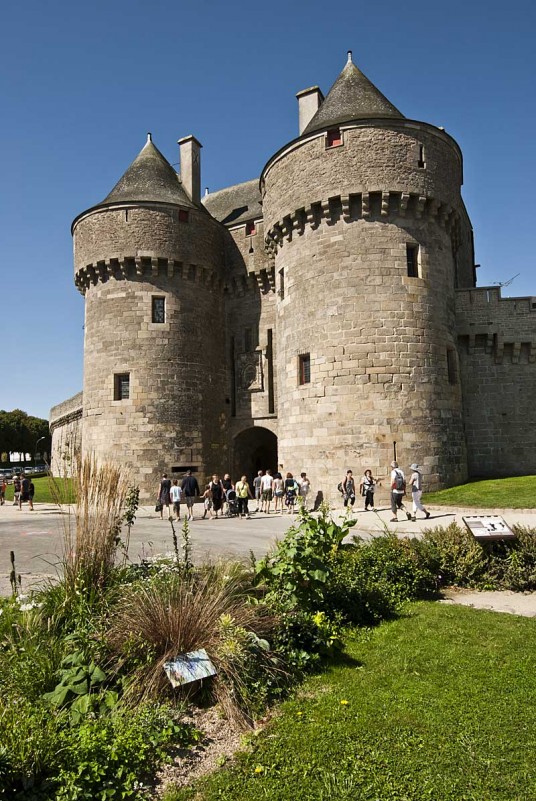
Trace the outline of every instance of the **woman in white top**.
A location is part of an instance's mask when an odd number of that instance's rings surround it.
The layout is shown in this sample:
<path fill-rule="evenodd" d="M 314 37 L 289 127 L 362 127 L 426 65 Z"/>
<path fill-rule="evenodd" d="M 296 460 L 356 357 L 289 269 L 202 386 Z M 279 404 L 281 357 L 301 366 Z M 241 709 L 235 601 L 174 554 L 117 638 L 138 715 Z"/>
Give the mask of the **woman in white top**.
<path fill-rule="evenodd" d="M 371 470 L 367 468 L 362 478 L 359 487 L 360 494 L 364 497 L 364 505 L 365 511 L 369 511 L 369 506 L 372 511 L 375 511 L 374 506 L 374 494 L 377 482 L 372 475 Z"/>
<path fill-rule="evenodd" d="M 412 494 L 413 506 L 413 513 L 412 520 L 416 522 L 416 514 L 417 510 L 422 511 L 425 515 L 426 520 L 430 517 L 430 512 L 423 506 L 421 501 L 422 491 L 422 476 L 419 465 L 414 463 L 409 467 L 413 471 L 410 478 L 410 482 Z"/>
<path fill-rule="evenodd" d="M 283 511 L 284 483 L 280 473 L 276 473 L 276 474 L 272 482 L 272 490 L 273 496 L 275 500 L 274 511 L 282 513 Z"/>

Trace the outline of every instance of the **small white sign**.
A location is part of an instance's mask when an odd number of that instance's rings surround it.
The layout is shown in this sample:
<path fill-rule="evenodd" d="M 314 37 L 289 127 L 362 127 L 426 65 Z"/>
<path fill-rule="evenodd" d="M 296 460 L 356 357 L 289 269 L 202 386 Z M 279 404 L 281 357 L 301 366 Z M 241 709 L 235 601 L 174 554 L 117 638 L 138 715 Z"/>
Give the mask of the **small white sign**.
<path fill-rule="evenodd" d="M 214 666 L 210 660 L 205 649 L 199 649 L 199 650 L 181 655 L 170 661 L 164 663 L 164 669 L 169 680 L 174 688 L 215 675 L 217 672 Z"/>
<path fill-rule="evenodd" d="M 512 539 L 516 536 L 501 516 L 496 515 L 482 516 L 467 516 L 462 518 L 465 524 L 473 535 L 478 540 L 495 540 Z"/>

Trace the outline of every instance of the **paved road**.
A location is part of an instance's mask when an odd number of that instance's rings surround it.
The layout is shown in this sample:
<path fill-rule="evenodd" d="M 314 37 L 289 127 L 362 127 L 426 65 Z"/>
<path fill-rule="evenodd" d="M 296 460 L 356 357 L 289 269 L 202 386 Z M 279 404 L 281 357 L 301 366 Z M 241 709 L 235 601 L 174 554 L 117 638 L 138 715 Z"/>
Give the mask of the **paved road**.
<path fill-rule="evenodd" d="M 10 550 L 15 552 L 17 573 L 21 574 L 23 587 L 28 587 L 43 576 L 56 574 L 61 560 L 63 532 L 70 525 L 74 525 L 73 510 L 68 507 L 60 508 L 51 504 L 35 504 L 35 511 L 30 512 L 25 505 L 21 511 L 7 502 L 0 510 L 0 595 L 9 592 Z M 200 520 L 201 505 L 192 525 L 191 530 L 194 558 L 229 556 L 247 558 L 252 550 L 257 558 L 266 553 L 277 537 L 281 537 L 287 529 L 292 519 L 290 515 L 253 515 L 250 520 L 233 518 L 214 520 Z M 423 529 L 435 525 L 446 525 L 455 520 L 463 525 L 462 518 L 464 513 L 477 514 L 476 510 L 454 510 L 435 508 L 431 520 L 402 521 L 398 524 L 389 524 L 390 510 L 383 505 L 378 514 L 355 511 L 356 524 L 352 532 L 365 538 L 381 534 L 387 525 L 400 536 L 419 536 Z M 154 512 L 154 507 L 141 507 L 131 534 L 129 556 L 134 562 L 143 557 L 172 551 L 171 525 Z M 494 511 L 503 515 L 509 523 L 518 522 L 536 527 L 536 512 Z"/>

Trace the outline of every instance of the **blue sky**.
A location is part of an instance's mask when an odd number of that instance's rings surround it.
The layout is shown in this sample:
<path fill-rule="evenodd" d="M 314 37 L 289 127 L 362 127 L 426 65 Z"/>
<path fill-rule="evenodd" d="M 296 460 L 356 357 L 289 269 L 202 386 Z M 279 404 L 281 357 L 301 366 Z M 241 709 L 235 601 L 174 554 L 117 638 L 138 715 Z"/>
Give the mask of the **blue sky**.
<path fill-rule="evenodd" d="M 297 91 L 317 83 L 326 93 L 344 65 L 349 48 L 357 65 L 406 116 L 442 126 L 461 144 L 465 165 L 464 198 L 474 226 L 479 285 L 503 282 L 520 273 L 504 295 L 536 295 L 534 244 L 536 149 L 535 142 L 536 4 L 523 0 L 507 3 L 451 0 L 448 4 L 419 0 L 372 2 L 311 0 L 261 6 L 241 0 L 183 2 L 179 0 L 95 0 L 91 3 L 31 0 L 3 5 L 0 59 L 1 168 L 0 201 L 0 332 L 3 360 L 0 382 L 0 408 L 19 408 L 46 418 L 50 407 L 82 389 L 83 298 L 74 288 L 70 223 L 78 213 L 103 199 L 142 147 L 148 130 L 170 163 L 178 162 L 177 138 L 193 133 L 202 143 L 202 183 L 213 190 L 258 176 L 267 158 L 297 134 Z"/>

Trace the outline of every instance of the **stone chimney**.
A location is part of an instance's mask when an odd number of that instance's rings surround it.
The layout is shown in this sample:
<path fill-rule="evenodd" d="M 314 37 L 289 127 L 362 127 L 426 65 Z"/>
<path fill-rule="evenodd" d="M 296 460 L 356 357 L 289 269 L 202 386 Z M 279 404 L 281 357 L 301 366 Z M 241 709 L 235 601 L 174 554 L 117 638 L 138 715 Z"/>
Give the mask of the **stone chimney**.
<path fill-rule="evenodd" d="M 320 107 L 324 99 L 324 95 L 318 86 L 314 86 L 299 92 L 296 96 L 298 100 L 299 110 L 299 135 L 301 135 L 309 123 Z"/>
<path fill-rule="evenodd" d="M 199 204 L 201 199 L 201 176 L 200 151 L 202 146 L 198 140 L 192 135 L 179 139 L 180 165 L 180 173 L 182 185 L 191 199 L 195 204 Z"/>

